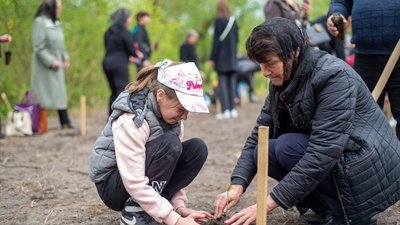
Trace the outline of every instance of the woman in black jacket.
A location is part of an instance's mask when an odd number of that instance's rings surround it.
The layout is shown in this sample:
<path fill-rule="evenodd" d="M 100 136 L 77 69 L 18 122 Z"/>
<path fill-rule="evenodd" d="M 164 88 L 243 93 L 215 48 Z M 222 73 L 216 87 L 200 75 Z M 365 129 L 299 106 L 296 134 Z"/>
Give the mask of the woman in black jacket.
<path fill-rule="evenodd" d="M 129 56 L 136 56 L 133 44 L 133 37 L 127 29 L 127 27 L 132 21 L 132 14 L 127 8 L 120 8 L 111 15 L 113 23 L 106 32 L 104 38 L 104 42 L 106 50 L 106 53 L 103 60 L 103 69 L 106 75 L 111 91 L 111 95 L 109 101 L 109 116 L 111 113 L 111 105 L 129 82 Z"/>
<path fill-rule="evenodd" d="M 377 223 L 377 215 L 400 199 L 400 144 L 379 106 L 374 101 L 368 89 L 358 74 L 343 61 L 335 57 L 307 46 L 303 32 L 295 23 L 283 18 L 273 18 L 255 28 L 247 41 L 246 48 L 250 58 L 260 64 L 264 76 L 270 79 L 270 92 L 258 117 L 256 124 L 247 140 L 231 177 L 232 186 L 228 193 L 219 194 L 214 203 L 215 216 L 220 217 L 225 208 L 230 208 L 236 204 L 256 174 L 257 170 L 257 143 L 259 126 L 270 126 L 269 157 L 269 176 L 279 181 L 267 198 L 267 212 L 279 207 L 286 209 L 296 206 L 304 213 L 309 207 L 318 214 L 310 219 L 308 224 L 331 224 L 372 225 Z M 226 223 L 248 224 L 256 218 L 256 204 L 232 216 Z"/>
<path fill-rule="evenodd" d="M 217 115 L 217 119 L 233 118 L 238 116 L 236 109 L 235 111 L 234 99 L 236 95 L 235 87 L 236 87 L 235 73 L 237 69 L 237 56 L 238 30 L 236 20 L 231 15 L 228 4 L 226 0 L 219 0 L 217 3 L 217 16 L 215 21 L 213 42 L 210 60 L 211 64 L 213 64 L 218 74 L 218 97 L 221 102 L 222 113 Z"/>

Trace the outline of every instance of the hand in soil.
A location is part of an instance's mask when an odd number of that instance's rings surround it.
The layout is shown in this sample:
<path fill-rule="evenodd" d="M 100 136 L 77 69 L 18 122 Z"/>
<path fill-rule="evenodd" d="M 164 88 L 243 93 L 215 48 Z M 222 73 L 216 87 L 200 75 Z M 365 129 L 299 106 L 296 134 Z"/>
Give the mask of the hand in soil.
<path fill-rule="evenodd" d="M 229 187 L 229 191 L 219 194 L 216 198 L 214 202 L 214 216 L 218 217 L 222 216 L 225 212 L 237 204 L 239 201 L 243 192 L 243 187 L 240 185 L 233 185 Z"/>
<path fill-rule="evenodd" d="M 224 221 L 228 219 L 228 216 L 225 214 L 223 214 L 220 218 L 214 219 L 211 220 L 207 222 L 202 224 L 203 225 L 225 225 Z"/>

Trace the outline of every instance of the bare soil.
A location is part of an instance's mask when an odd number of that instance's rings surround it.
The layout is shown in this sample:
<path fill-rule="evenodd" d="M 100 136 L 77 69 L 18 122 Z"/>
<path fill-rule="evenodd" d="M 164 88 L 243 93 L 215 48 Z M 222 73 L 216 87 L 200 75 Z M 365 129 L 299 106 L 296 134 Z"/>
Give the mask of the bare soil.
<path fill-rule="evenodd" d="M 94 110 L 88 115 L 87 122 L 88 132 L 86 136 L 81 136 L 78 129 L 68 130 L 60 130 L 58 123 L 58 117 L 49 118 L 49 133 L 27 137 L 10 137 L 0 140 L 0 224 L 15 225 L 24 224 L 63 224 L 68 225 L 75 224 L 118 225 L 119 213 L 111 210 L 104 206 L 98 196 L 94 185 L 88 178 L 88 164 L 92 146 L 103 127 L 106 120 L 106 110 Z M 215 112 L 207 115 L 192 114 L 185 123 L 185 138 L 199 137 L 206 141 L 209 148 L 209 155 L 207 161 L 198 177 L 187 189 L 190 207 L 201 210 L 212 211 L 212 204 L 216 195 L 226 190 L 232 170 L 239 156 L 242 147 L 253 125 L 261 107 L 261 102 L 254 104 L 247 104 L 239 108 L 239 117 L 235 119 L 223 120 L 214 120 Z M 285 211 L 277 208 L 268 218 L 268 224 L 294 224 L 301 225 L 306 224 L 304 220 L 295 209 Z M 380 215 L 378 224 L 396 225 L 400 224 L 400 204 L 398 203 Z M 255 203 L 255 181 L 245 194 L 238 206 L 227 212 L 231 215 L 242 208 Z M 79 125 L 79 113 L 71 113 L 75 125 Z M 277 183 L 270 178 L 269 183 L 270 189 Z"/>

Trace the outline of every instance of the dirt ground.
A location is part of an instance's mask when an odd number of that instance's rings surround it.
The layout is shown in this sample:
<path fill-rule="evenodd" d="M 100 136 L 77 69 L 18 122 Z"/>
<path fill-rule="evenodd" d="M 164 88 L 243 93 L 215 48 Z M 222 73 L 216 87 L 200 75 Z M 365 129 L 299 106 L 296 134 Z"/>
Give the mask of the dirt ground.
<path fill-rule="evenodd" d="M 63 224 L 67 225 L 76 224 L 93 224 L 115 225 L 119 224 L 119 213 L 106 208 L 98 197 L 94 184 L 90 182 L 88 175 L 88 164 L 92 146 L 106 121 L 106 110 L 95 110 L 88 114 L 87 125 L 88 132 L 86 136 L 80 136 L 78 130 L 59 130 L 58 117 L 49 117 L 49 133 L 27 137 L 11 137 L 0 140 L 0 225 L 20 224 Z M 185 123 L 185 138 L 200 137 L 208 144 L 209 150 L 208 160 L 198 177 L 187 189 L 190 207 L 203 210 L 211 211 L 215 196 L 226 189 L 230 175 L 240 153 L 241 148 L 255 121 L 261 106 L 260 102 L 255 104 L 247 104 L 239 108 L 239 117 L 235 119 L 223 120 L 218 121 L 214 119 L 215 113 L 207 115 L 192 114 Z M 305 224 L 304 219 L 300 217 L 295 209 L 285 211 L 281 209 L 276 209 L 273 214 L 268 216 L 268 224 L 296 224 L 301 225 Z M 400 204 L 398 203 L 380 215 L 378 224 L 400 225 Z M 236 212 L 241 208 L 255 203 L 255 182 L 253 182 L 238 206 L 232 209 L 230 213 Z M 79 125 L 79 112 L 71 114 L 75 125 Z M 274 186 L 275 182 L 270 179 L 269 184 L 270 189 Z"/>

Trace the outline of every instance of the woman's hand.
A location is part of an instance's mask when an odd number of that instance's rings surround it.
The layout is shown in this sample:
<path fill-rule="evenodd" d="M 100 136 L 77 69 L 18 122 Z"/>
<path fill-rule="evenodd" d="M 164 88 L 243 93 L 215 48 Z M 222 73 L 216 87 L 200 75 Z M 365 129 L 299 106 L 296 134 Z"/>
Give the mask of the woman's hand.
<path fill-rule="evenodd" d="M 182 207 L 180 207 L 175 211 L 183 217 L 190 217 L 194 219 L 197 222 L 201 223 L 206 222 L 212 219 L 213 218 L 211 214 L 205 211 L 199 211 L 188 208 Z"/>
<path fill-rule="evenodd" d="M 70 66 L 70 61 L 69 60 L 65 60 L 64 63 L 64 69 L 68 69 Z"/>
<path fill-rule="evenodd" d="M 146 67 L 150 65 L 150 61 L 149 60 L 145 60 L 142 62 L 142 66 L 145 67 Z"/>
<path fill-rule="evenodd" d="M 50 68 L 55 70 L 60 68 L 61 64 L 60 61 L 56 60 L 55 61 L 54 60 L 50 66 Z"/>
<path fill-rule="evenodd" d="M 224 221 L 224 223 L 232 225 L 248 225 L 252 223 L 252 222 L 256 220 L 257 207 L 257 203 L 253 205 L 248 207 L 235 214 L 230 218 L 228 220 Z M 278 206 L 274 200 L 268 194 L 267 201 L 267 212 L 265 213 L 271 213 L 273 209 L 277 208 Z"/>
<path fill-rule="evenodd" d="M 226 224 L 235 225 L 248 225 L 255 221 L 256 217 L 257 209 L 257 205 L 255 204 L 253 205 L 248 207 L 235 214 L 227 220 L 223 222 Z"/>
<path fill-rule="evenodd" d="M 0 42 L 11 42 L 12 40 L 12 39 L 11 35 L 7 34 L 3 34 L 5 35 L 0 35 Z"/>
<path fill-rule="evenodd" d="M 219 194 L 216 198 L 213 205 L 214 207 L 214 216 L 219 219 L 222 215 L 224 213 L 231 208 L 237 204 L 240 200 L 240 198 L 243 192 L 243 187 L 240 185 L 231 185 L 228 191 L 223 193 Z"/>
<path fill-rule="evenodd" d="M 339 32 L 335 25 L 334 24 L 332 20 L 332 16 L 333 18 L 332 14 L 327 20 L 327 26 L 329 33 L 335 37 L 339 34 Z M 341 15 L 342 16 L 345 27 L 346 27 L 347 23 L 347 20 Z"/>

